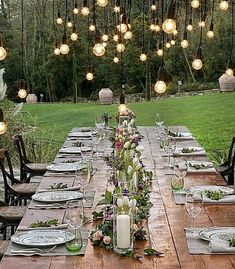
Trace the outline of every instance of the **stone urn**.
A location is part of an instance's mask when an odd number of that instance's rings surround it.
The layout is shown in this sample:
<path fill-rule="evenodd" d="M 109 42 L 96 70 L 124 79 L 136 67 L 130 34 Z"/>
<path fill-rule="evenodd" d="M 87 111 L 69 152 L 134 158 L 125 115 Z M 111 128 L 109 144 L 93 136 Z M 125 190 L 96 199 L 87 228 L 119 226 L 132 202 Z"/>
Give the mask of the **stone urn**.
<path fill-rule="evenodd" d="M 37 103 L 37 98 L 36 94 L 28 94 L 28 96 L 26 98 L 26 102 L 29 103 Z"/>
<path fill-rule="evenodd" d="M 113 100 L 113 93 L 111 89 L 109 88 L 104 88 L 100 90 L 99 93 L 99 99 L 102 105 L 103 104 L 112 104 Z"/>
<path fill-rule="evenodd" d="M 233 76 L 229 76 L 225 74 L 223 74 L 219 79 L 220 88 L 222 92 L 230 92 L 234 90 L 235 88 L 235 77 Z"/>

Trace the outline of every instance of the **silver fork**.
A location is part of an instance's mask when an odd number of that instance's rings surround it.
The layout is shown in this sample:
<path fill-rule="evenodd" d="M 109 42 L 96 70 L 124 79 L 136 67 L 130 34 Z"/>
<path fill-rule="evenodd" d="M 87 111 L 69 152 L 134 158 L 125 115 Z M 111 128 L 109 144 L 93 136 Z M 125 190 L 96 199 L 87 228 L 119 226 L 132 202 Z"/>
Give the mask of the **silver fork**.
<path fill-rule="evenodd" d="M 47 253 L 52 251 L 58 246 L 56 245 L 51 248 L 49 249 L 31 248 L 19 250 L 11 250 L 11 253 L 15 254 L 20 253 L 18 254 L 23 253 L 28 254 L 43 253 Z"/>

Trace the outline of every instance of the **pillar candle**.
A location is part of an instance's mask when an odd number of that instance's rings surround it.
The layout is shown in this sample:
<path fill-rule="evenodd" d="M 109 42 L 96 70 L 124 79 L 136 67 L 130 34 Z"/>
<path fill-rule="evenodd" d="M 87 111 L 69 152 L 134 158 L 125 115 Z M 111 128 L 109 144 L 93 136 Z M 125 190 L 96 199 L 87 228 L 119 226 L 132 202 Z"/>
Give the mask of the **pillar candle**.
<path fill-rule="evenodd" d="M 117 218 L 117 247 L 120 248 L 128 248 L 130 245 L 130 236 L 131 238 L 130 229 L 130 216 L 128 215 L 118 215 Z"/>

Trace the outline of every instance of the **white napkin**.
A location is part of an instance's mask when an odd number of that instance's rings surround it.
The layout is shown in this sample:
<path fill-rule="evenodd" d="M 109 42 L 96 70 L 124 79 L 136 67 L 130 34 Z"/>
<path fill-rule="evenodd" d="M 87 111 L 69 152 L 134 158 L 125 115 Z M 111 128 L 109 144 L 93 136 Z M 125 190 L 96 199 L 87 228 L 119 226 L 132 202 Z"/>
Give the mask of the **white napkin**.
<path fill-rule="evenodd" d="M 86 132 L 74 132 L 69 134 L 69 137 L 91 137 L 92 136 L 92 132 L 88 131 Z"/>
<path fill-rule="evenodd" d="M 235 247 L 233 247 L 229 246 L 229 242 L 227 241 L 222 240 L 218 239 L 212 239 L 209 244 L 209 248 L 212 253 L 235 253 Z"/>
<path fill-rule="evenodd" d="M 184 153 L 182 152 L 183 148 L 176 148 L 175 153 L 174 151 L 174 156 L 195 156 L 206 155 L 206 153 L 204 149 L 200 147 L 193 147 L 196 151 L 188 153 Z"/>
<path fill-rule="evenodd" d="M 21 226 L 17 228 L 17 231 L 23 231 L 38 230 L 49 230 L 66 229 L 68 226 L 68 224 L 60 224 L 56 226 L 46 227 L 39 227 L 33 228 L 26 226 Z"/>
<path fill-rule="evenodd" d="M 214 168 L 212 163 L 208 162 L 192 161 L 190 161 L 188 165 L 188 173 L 215 173 L 216 171 L 216 169 Z M 198 164 L 196 165 L 200 165 L 202 164 L 208 166 L 208 167 L 197 169 L 195 167 L 191 167 L 190 164 L 194 165 Z"/>
<path fill-rule="evenodd" d="M 235 203 L 235 195 L 226 195 L 222 198 L 218 200 L 213 200 L 209 198 L 204 194 L 202 194 L 203 200 L 203 202 L 208 203 L 216 203 L 227 204 L 231 204 Z M 194 196 L 194 199 L 199 200 L 201 197 L 199 193 L 197 192 L 195 192 L 193 196 Z"/>

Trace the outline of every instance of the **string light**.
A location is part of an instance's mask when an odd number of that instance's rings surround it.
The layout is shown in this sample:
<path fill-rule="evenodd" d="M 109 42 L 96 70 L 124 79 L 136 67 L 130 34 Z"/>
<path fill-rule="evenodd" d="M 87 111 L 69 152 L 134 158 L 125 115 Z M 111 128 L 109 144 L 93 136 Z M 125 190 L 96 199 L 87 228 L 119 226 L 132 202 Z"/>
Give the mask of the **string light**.
<path fill-rule="evenodd" d="M 0 35 L 0 61 L 4 60 L 6 58 L 7 54 L 7 53 L 3 46 L 2 35 Z"/>
<path fill-rule="evenodd" d="M 133 35 L 134 34 L 130 31 L 127 31 L 124 35 L 124 39 L 127 40 L 128 40 L 132 39 Z"/>
<path fill-rule="evenodd" d="M 200 47 L 197 49 L 195 60 L 194 58 L 194 60 L 192 64 L 192 66 L 195 70 L 199 70 L 201 69 L 203 65 L 202 60 L 202 51 Z"/>
<path fill-rule="evenodd" d="M 199 0 L 194 0 L 191 2 L 191 6 L 196 9 L 197 8 L 201 5 L 200 4 Z"/>
<path fill-rule="evenodd" d="M 86 77 L 87 80 L 90 81 L 94 79 L 94 76 L 92 72 L 87 72 Z"/>
<path fill-rule="evenodd" d="M 78 3 L 75 3 L 73 12 L 76 16 L 77 15 L 79 14 L 79 10 L 77 4 Z"/>
<path fill-rule="evenodd" d="M 119 61 L 119 59 L 116 55 L 113 59 L 113 60 L 114 63 L 118 63 Z"/>
<path fill-rule="evenodd" d="M 229 68 L 227 68 L 225 73 L 226 73 L 227 76 L 233 76 L 234 74 L 233 69 Z"/>
<path fill-rule="evenodd" d="M 145 53 L 141 53 L 140 57 L 140 61 L 145 62 L 147 59 L 147 55 Z"/>
<path fill-rule="evenodd" d="M 220 9 L 224 11 L 227 11 L 229 7 L 229 5 L 228 1 L 221 1 L 219 7 L 220 5 Z"/>
<path fill-rule="evenodd" d="M 97 5 L 101 7 L 105 7 L 108 3 L 108 0 L 97 0 Z"/>
<path fill-rule="evenodd" d="M 26 80 L 21 79 L 19 85 L 19 89 L 18 94 L 19 98 L 23 99 L 26 98 L 27 94 L 27 92 L 25 88 L 26 88 L 25 81 Z"/>
<path fill-rule="evenodd" d="M 5 134 L 7 130 L 7 126 L 4 120 L 3 113 L 2 109 L 0 107 L 0 135 L 4 135 Z"/>
<path fill-rule="evenodd" d="M 90 11 L 88 5 L 88 1 L 86 0 L 83 1 L 83 6 L 81 10 L 81 14 L 84 16 L 88 16 L 90 13 Z"/>
<path fill-rule="evenodd" d="M 176 29 L 176 23 L 174 19 L 175 13 L 175 7 L 176 9 L 175 4 L 176 6 L 175 2 L 172 1 L 172 2 L 169 7 L 168 10 L 167 14 L 167 18 L 163 23 L 162 28 L 164 32 L 168 34 L 172 34 Z"/>

